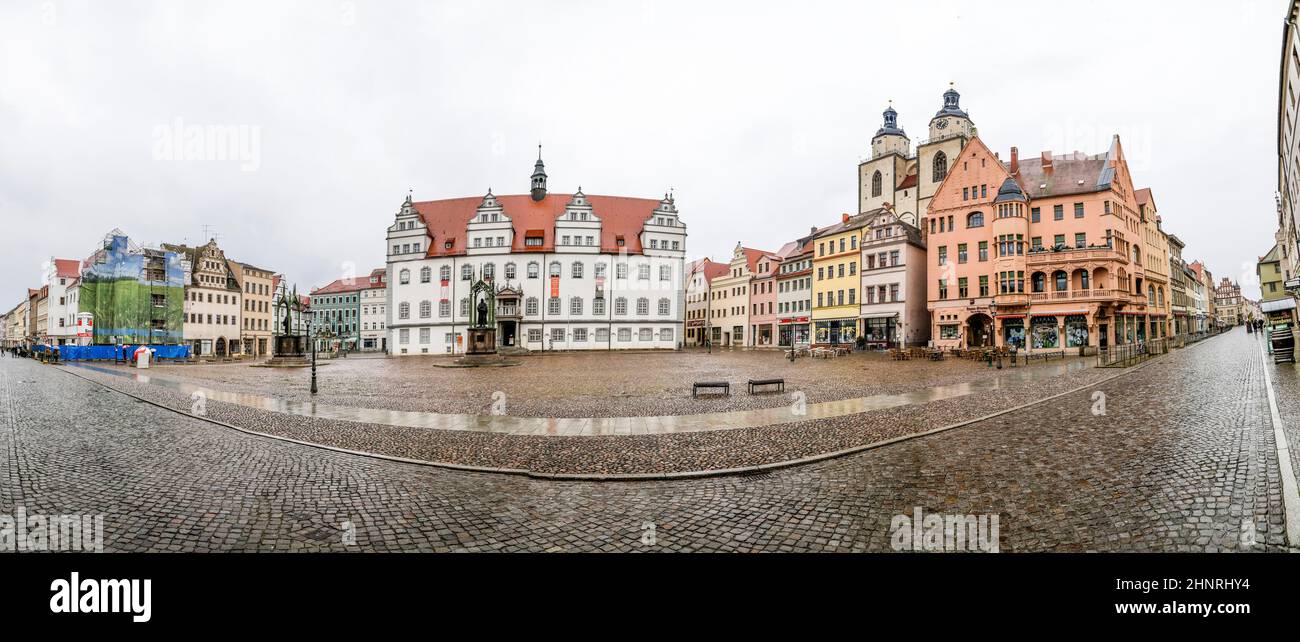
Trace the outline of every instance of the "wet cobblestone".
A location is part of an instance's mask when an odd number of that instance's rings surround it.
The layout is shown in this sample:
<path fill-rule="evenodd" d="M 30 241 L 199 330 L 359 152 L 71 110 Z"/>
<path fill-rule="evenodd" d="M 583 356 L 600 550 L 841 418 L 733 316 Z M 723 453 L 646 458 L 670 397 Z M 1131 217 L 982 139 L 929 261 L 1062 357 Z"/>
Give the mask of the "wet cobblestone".
<path fill-rule="evenodd" d="M 1106 415 L 1094 415 L 1093 391 L 1086 390 L 974 425 L 820 463 L 757 475 L 654 482 L 556 482 L 511 475 L 461 472 L 359 457 L 244 434 L 163 410 L 32 362 L 0 362 L 3 418 L 0 480 L 19 480 L 0 497 L 7 512 L 20 500 L 30 513 L 103 513 L 108 551 L 314 551 L 319 550 L 526 551 L 890 551 L 889 522 L 919 506 L 929 513 L 999 514 L 1002 551 L 1236 551 L 1254 535 L 1250 550 L 1280 550 L 1283 518 L 1260 356 L 1243 333 L 1233 333 L 1175 353 L 1136 373 L 1096 386 L 1106 397 Z M 347 537 L 346 521 L 355 527 L 355 544 Z"/>

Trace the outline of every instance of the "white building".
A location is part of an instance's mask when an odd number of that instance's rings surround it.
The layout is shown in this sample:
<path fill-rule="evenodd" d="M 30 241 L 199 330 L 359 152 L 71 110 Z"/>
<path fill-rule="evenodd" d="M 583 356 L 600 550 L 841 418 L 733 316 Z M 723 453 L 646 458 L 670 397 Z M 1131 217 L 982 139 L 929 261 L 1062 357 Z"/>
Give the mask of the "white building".
<path fill-rule="evenodd" d="M 376 351 L 387 351 L 387 322 L 388 296 L 386 271 L 383 267 L 372 271 L 359 293 L 361 342 L 360 349 L 367 352 Z"/>
<path fill-rule="evenodd" d="M 388 266 L 387 340 L 391 355 L 463 353 L 471 320 L 471 284 L 481 276 L 497 288 L 496 341 L 501 348 L 534 350 L 677 349 L 683 342 L 685 302 L 683 283 L 686 229 L 669 194 L 663 200 L 587 195 L 580 189 L 572 195 L 547 193 L 544 167 L 540 157 L 534 169 L 531 194 L 461 198 L 415 203 L 408 197 L 387 232 Z"/>
<path fill-rule="evenodd" d="M 777 283 L 777 310 L 778 346 L 787 347 L 811 344 L 810 328 L 812 309 L 812 277 L 813 247 L 805 239 L 792 242 L 798 247 L 781 249 L 785 256 L 776 279 Z"/>
<path fill-rule="evenodd" d="M 163 245 L 164 249 L 182 254 L 182 267 L 186 284 L 183 320 L 183 340 L 190 345 L 194 356 L 226 356 L 240 352 L 242 298 L 241 290 L 224 254 L 213 239 L 203 246 L 194 248 L 183 245 Z"/>
<path fill-rule="evenodd" d="M 863 319 L 862 335 L 866 338 L 868 346 L 882 348 L 926 345 L 929 339 L 930 315 L 927 308 L 926 273 L 927 251 L 919 229 L 903 221 L 891 211 L 879 210 L 865 229 L 861 246 L 861 315 Z M 981 245 L 978 251 L 986 256 L 958 257 L 959 261 L 987 260 L 988 247 Z M 986 291 L 977 293 L 981 297 L 989 296 Z M 980 285 L 987 289 L 987 282 Z"/>
<path fill-rule="evenodd" d="M 80 260 L 58 259 L 51 257 L 47 269 L 46 282 L 48 289 L 45 335 L 51 345 L 76 344 L 76 318 L 78 311 L 76 304 L 69 300 L 68 288 L 80 277 Z"/>

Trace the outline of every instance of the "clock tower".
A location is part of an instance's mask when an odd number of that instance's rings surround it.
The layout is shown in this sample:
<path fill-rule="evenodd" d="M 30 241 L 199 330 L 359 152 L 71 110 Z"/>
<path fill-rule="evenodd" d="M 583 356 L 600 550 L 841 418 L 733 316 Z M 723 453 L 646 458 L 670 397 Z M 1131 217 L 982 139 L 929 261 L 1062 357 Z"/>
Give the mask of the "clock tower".
<path fill-rule="evenodd" d="M 920 227 L 924 235 L 928 231 L 924 221 L 928 216 L 928 204 L 947 174 L 959 161 L 963 149 L 975 134 L 975 128 L 969 116 L 960 106 L 960 95 L 950 83 L 950 87 L 943 95 L 942 107 L 930 121 L 929 138 L 917 147 L 918 185 L 918 209 L 921 219 Z"/>
<path fill-rule="evenodd" d="M 930 124 L 930 139 L 935 139 L 956 136 L 973 137 L 972 124 L 967 113 L 962 110 L 959 105 L 960 95 L 950 84 L 950 89 L 943 94 L 943 106 L 935 115 Z"/>

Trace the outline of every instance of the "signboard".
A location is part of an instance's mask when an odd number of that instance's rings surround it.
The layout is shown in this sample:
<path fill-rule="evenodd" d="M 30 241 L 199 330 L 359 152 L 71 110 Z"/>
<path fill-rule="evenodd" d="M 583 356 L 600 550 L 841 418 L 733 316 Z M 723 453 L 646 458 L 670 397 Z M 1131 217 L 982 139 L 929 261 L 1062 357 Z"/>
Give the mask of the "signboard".
<path fill-rule="evenodd" d="M 557 298 L 560 296 L 559 291 L 559 287 L 560 277 L 556 276 L 550 276 L 550 294 L 551 298 Z"/>
<path fill-rule="evenodd" d="M 445 302 L 449 301 L 449 279 L 441 279 L 440 284 L 441 289 L 440 294 L 440 301 Z"/>
<path fill-rule="evenodd" d="M 76 320 L 76 336 L 79 338 L 91 338 L 93 335 L 93 314 L 88 312 L 77 313 Z"/>
<path fill-rule="evenodd" d="M 596 294 L 596 298 L 603 298 L 605 281 L 605 277 L 601 276 L 595 279 Z"/>
<path fill-rule="evenodd" d="M 794 317 L 782 318 L 778 319 L 778 324 L 803 324 L 809 322 L 809 317 L 805 316 L 800 316 L 798 317 Z"/>
<path fill-rule="evenodd" d="M 701 328 L 705 327 L 705 319 L 693 319 L 686 322 L 686 327 L 691 328 Z"/>
<path fill-rule="evenodd" d="M 1291 290 L 1300 290 L 1300 277 L 1290 279 L 1284 282 L 1284 289 Z"/>

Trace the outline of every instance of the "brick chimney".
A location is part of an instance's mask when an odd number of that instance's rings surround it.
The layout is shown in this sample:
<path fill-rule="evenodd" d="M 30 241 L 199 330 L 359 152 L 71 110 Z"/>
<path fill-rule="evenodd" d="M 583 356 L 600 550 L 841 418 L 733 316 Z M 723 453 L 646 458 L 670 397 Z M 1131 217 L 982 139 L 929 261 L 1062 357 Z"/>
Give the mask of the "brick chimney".
<path fill-rule="evenodd" d="M 1010 151 L 1010 165 L 1009 167 L 1010 173 L 1013 177 L 1018 176 L 1019 168 L 1018 148 L 1013 146 Z"/>

